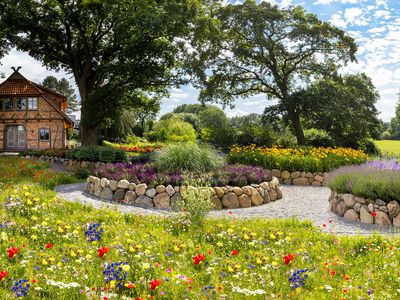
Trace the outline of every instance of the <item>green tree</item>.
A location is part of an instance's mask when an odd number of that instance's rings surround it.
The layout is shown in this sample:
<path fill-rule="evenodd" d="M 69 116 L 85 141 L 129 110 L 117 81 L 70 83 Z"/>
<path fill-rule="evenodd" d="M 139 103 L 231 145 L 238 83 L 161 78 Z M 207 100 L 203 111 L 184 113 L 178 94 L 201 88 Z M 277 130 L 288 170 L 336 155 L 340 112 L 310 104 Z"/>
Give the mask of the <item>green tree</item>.
<path fill-rule="evenodd" d="M 149 0 L 42 0 L 1 0 L 0 5 L 0 28 L 4 29 L 7 40 L 19 49 L 25 51 L 51 69 L 64 69 L 72 74 L 78 87 L 81 101 L 81 119 L 82 143 L 86 145 L 97 143 L 96 129 L 107 118 L 114 118 L 122 108 L 140 102 L 140 95 L 144 92 L 166 95 L 168 86 L 181 82 L 181 72 L 174 69 L 183 54 L 185 44 L 182 40 L 187 37 L 196 16 L 201 15 L 203 0 L 173 0 L 169 1 Z M 130 97 L 124 97 L 128 93 Z"/>
<path fill-rule="evenodd" d="M 204 110 L 200 111 L 198 115 L 200 120 L 201 136 L 203 140 L 211 143 L 217 147 L 224 148 L 229 147 L 232 143 L 232 132 L 229 126 L 229 121 L 223 110 L 215 106 L 209 106 Z"/>
<path fill-rule="evenodd" d="M 301 120 L 302 99 L 298 97 L 297 91 L 307 86 L 314 78 L 334 74 L 339 67 L 350 61 L 355 61 L 356 44 L 353 39 L 344 32 L 329 23 L 320 20 L 313 14 L 308 13 L 300 6 L 280 9 L 275 5 L 265 2 L 258 4 L 253 0 L 246 0 L 242 5 L 229 5 L 216 9 L 211 10 L 211 15 L 215 17 L 212 23 L 200 23 L 194 33 L 193 43 L 195 49 L 188 60 L 194 80 L 194 84 L 203 88 L 200 97 L 201 101 L 216 101 L 225 104 L 232 104 L 237 97 L 246 97 L 258 94 L 264 94 L 270 99 L 277 99 L 283 109 L 284 108 L 296 135 L 299 145 L 304 145 L 305 141 Z"/>
<path fill-rule="evenodd" d="M 42 85 L 59 93 L 63 95 L 67 98 L 68 107 L 67 112 L 68 114 L 79 110 L 79 103 L 75 94 L 75 92 L 73 88 L 69 83 L 67 79 L 63 78 L 59 80 L 56 77 L 52 76 L 48 76 L 43 80 Z"/>
<path fill-rule="evenodd" d="M 208 108 L 210 106 L 203 104 L 184 104 L 177 106 L 173 111 L 173 113 L 187 113 L 198 114 L 202 111 Z"/>
<path fill-rule="evenodd" d="M 390 123 L 389 126 L 389 132 L 392 138 L 396 139 L 400 139 L 400 99 L 397 104 L 395 113 L 395 117 L 392 118 Z"/>
<path fill-rule="evenodd" d="M 363 73 L 357 74 L 346 75 L 335 78 L 326 78 L 315 82 L 302 94 L 303 102 L 303 116 L 306 121 L 307 127 L 320 129 L 326 131 L 333 140 L 336 145 L 358 148 L 367 138 L 378 138 L 380 131 L 380 122 L 378 118 L 378 112 L 375 105 L 379 98 L 379 94 L 369 77 Z"/>

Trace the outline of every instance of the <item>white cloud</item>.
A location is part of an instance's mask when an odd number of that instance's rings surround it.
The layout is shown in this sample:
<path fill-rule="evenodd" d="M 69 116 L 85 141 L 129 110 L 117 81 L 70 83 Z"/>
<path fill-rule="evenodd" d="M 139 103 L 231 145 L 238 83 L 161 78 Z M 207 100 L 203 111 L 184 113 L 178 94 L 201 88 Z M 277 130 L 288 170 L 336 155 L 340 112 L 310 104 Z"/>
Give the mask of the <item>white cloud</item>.
<path fill-rule="evenodd" d="M 287 7 L 293 5 L 292 0 L 282 0 L 280 5 L 282 6 L 280 7 Z"/>
<path fill-rule="evenodd" d="M 347 8 L 344 12 L 344 17 L 346 21 L 348 24 L 361 25 L 367 25 L 368 23 L 365 18 L 363 14 L 363 10 L 361 8 L 357 7 L 353 7 L 351 8 Z"/>
<path fill-rule="evenodd" d="M 248 114 L 249 113 L 245 111 L 237 108 L 233 109 L 229 109 L 231 110 L 226 109 L 225 112 L 228 117 L 230 117 L 243 116 Z"/>
<path fill-rule="evenodd" d="M 347 27 L 347 23 L 342 17 L 340 14 L 337 13 L 332 15 L 330 20 L 329 21 L 329 22 L 338 27 L 346 28 Z"/>
<path fill-rule="evenodd" d="M 373 33 L 377 33 L 384 32 L 386 29 L 383 27 L 377 27 L 369 29 L 368 28 L 368 32 Z"/>
<path fill-rule="evenodd" d="M 391 15 L 390 11 L 386 10 L 379 10 L 375 11 L 375 17 L 378 18 L 390 19 Z"/>

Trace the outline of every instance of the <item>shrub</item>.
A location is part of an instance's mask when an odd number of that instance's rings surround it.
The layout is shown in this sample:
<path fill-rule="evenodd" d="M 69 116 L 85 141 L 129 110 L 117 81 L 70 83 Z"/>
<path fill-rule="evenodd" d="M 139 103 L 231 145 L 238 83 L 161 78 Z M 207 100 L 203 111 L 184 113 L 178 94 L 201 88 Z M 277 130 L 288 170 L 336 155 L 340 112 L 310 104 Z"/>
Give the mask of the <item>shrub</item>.
<path fill-rule="evenodd" d="M 66 154 L 67 158 L 85 161 L 90 161 L 95 162 L 99 161 L 104 162 L 112 162 L 125 161 L 127 157 L 125 151 L 117 149 L 107 147 L 97 146 L 84 146 L 78 147 L 73 149 L 67 150 Z"/>
<path fill-rule="evenodd" d="M 380 150 L 377 146 L 375 142 L 371 139 L 366 139 L 359 142 L 359 149 L 370 155 L 378 156 L 381 155 L 381 151 Z"/>
<path fill-rule="evenodd" d="M 161 142 L 171 143 L 178 142 L 192 142 L 196 141 L 197 136 L 195 130 L 191 124 L 183 121 L 179 118 L 173 117 L 173 118 L 161 121 L 157 123 L 154 127 L 153 131 L 148 133 L 148 138 L 151 140 L 155 140 Z"/>
<path fill-rule="evenodd" d="M 400 201 L 400 165 L 397 161 L 393 160 L 391 161 L 374 161 L 358 166 L 350 166 L 340 168 L 331 173 L 328 179 L 328 186 L 334 191 L 338 193 L 349 193 L 361 197 L 375 199 L 381 199 L 387 202 L 394 200 Z"/>
<path fill-rule="evenodd" d="M 343 165 L 360 164 L 366 161 L 367 155 L 361 151 L 348 148 L 291 148 L 287 149 L 273 148 L 265 148 L 257 147 L 253 146 L 233 147 L 228 156 L 228 161 L 233 164 L 257 165 L 270 170 L 275 169 L 293 171 L 316 172 L 325 172 L 333 170 Z"/>
<path fill-rule="evenodd" d="M 307 146 L 320 147 L 330 147 L 334 146 L 334 142 L 333 140 L 328 133 L 324 130 L 317 129 L 315 128 L 310 128 L 312 129 L 308 129 L 304 130 L 304 134 L 306 143 Z"/>
<path fill-rule="evenodd" d="M 156 152 L 154 158 L 154 163 L 157 169 L 166 172 L 177 172 L 175 171 L 183 172 L 187 171 L 192 172 L 205 172 L 222 167 L 225 163 L 225 159 L 213 148 L 206 144 L 178 143 L 180 144 L 172 144 Z"/>

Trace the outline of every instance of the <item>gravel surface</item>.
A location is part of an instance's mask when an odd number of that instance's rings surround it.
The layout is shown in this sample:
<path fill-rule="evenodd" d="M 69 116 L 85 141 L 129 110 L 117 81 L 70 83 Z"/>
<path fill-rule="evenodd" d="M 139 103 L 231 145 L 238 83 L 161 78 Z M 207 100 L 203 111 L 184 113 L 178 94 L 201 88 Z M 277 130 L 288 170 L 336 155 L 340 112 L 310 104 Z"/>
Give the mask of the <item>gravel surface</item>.
<path fill-rule="evenodd" d="M 372 234 L 377 232 L 387 234 L 399 234 L 400 232 L 392 227 L 378 227 L 380 226 L 349 221 L 339 217 L 330 211 L 328 200 L 330 193 L 330 189 L 325 187 L 317 187 L 281 186 L 284 197 L 278 201 L 256 207 L 227 210 L 217 210 L 210 212 L 210 216 L 218 217 L 233 216 L 243 218 L 261 217 L 262 218 L 287 218 L 294 217 L 304 220 L 310 220 L 317 226 L 328 232 L 333 232 L 339 234 L 358 234 L 363 235 L 368 234 Z M 85 183 L 68 185 L 55 187 L 58 197 L 71 201 L 79 202 L 99 208 L 105 206 L 117 209 L 124 213 L 148 214 L 165 215 L 169 213 L 165 211 L 146 209 L 136 207 L 128 205 L 111 203 L 90 195 L 84 192 Z"/>

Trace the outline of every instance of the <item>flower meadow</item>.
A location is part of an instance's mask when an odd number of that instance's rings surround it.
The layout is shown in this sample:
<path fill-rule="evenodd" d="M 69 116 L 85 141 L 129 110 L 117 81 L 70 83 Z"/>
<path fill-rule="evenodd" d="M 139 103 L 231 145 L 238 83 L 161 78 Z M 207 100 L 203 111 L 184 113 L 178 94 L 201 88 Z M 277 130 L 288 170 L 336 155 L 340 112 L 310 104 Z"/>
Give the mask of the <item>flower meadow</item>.
<path fill-rule="evenodd" d="M 358 165 L 367 161 L 367 155 L 362 151 L 349 148 L 325 148 L 321 147 L 305 148 L 269 148 L 252 146 L 233 147 L 229 153 L 228 158 L 230 163 L 253 165 L 261 166 L 269 170 L 274 169 L 305 172 L 326 172 L 331 171 L 341 166 L 348 165 Z"/>
<path fill-rule="evenodd" d="M 238 219 L 233 212 L 227 212 L 226 217 L 219 219 L 208 218 L 198 226 L 194 226 L 186 214 L 161 217 L 123 214 L 106 207 L 98 209 L 58 199 L 55 194 L 44 185 L 28 181 L 20 176 L 14 176 L 10 185 L 0 187 L 0 299 L 157 299 L 398 299 L 400 295 L 398 270 L 400 266 L 400 240 L 393 237 L 372 236 L 366 237 L 340 237 L 335 235 L 335 224 L 330 219 L 320 228 L 292 219 L 284 220 Z"/>

